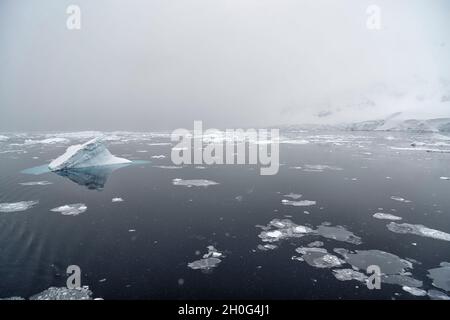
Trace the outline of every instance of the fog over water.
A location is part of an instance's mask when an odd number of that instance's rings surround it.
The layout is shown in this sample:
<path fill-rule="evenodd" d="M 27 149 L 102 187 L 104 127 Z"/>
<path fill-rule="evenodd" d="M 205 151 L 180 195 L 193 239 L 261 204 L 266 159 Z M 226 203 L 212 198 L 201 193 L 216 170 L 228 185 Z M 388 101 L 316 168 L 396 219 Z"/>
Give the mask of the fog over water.
<path fill-rule="evenodd" d="M 373 119 L 401 111 L 408 117 L 428 118 L 450 116 L 450 3 L 444 0 L 378 1 L 220 0 L 141 0 L 51 1 L 1 0 L 0 8 L 0 131 L 57 130 L 152 130 L 182 127 L 192 128 L 193 120 L 203 120 L 207 127 L 265 126 L 292 123 L 333 123 Z M 73 3 L 81 8 L 81 30 L 68 30 L 66 9 Z M 377 5 L 380 10 L 380 30 L 367 29 L 369 5 Z"/>

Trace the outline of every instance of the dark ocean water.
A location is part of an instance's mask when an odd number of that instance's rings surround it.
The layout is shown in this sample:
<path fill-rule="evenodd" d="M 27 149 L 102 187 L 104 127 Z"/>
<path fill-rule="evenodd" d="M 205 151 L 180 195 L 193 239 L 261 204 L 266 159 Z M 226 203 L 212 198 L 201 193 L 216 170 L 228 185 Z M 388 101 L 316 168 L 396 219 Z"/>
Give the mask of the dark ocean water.
<path fill-rule="evenodd" d="M 450 241 L 416 235 L 395 233 L 385 226 L 392 221 L 375 219 L 372 215 L 377 212 L 389 213 L 404 218 L 393 222 L 415 224 L 450 233 L 450 182 L 439 177 L 450 177 L 450 154 L 412 150 L 398 150 L 391 147 L 410 147 L 410 143 L 418 139 L 431 143 L 435 137 L 423 135 L 412 136 L 366 133 L 291 133 L 295 138 L 307 140 L 308 144 L 280 144 L 280 172 L 273 176 L 260 176 L 257 166 L 245 165 L 186 166 L 177 169 L 157 166 L 173 166 L 170 159 L 171 146 L 153 144 L 168 141 L 164 136 L 114 140 L 107 146 L 113 154 L 131 159 L 149 161 L 128 166 L 75 182 L 68 177 L 50 173 L 35 175 L 20 173 L 25 169 L 45 164 L 62 153 L 68 145 L 80 142 L 72 138 L 69 143 L 19 145 L 26 139 L 15 135 L 0 145 L 0 203 L 37 200 L 38 204 L 25 211 L 0 213 L 0 297 L 20 296 L 29 297 L 52 286 L 65 287 L 67 265 L 78 265 L 82 272 L 81 283 L 90 287 L 96 297 L 112 299 L 422 299 L 403 290 L 402 285 L 382 283 L 380 290 L 369 290 L 363 282 L 336 280 L 331 268 L 318 268 L 301 261 L 291 260 L 296 248 L 320 240 L 331 254 L 336 247 L 351 250 L 381 250 L 412 261 L 411 277 L 423 282 L 421 290 L 435 289 L 447 294 L 446 289 L 434 287 L 427 271 L 450 259 Z M 257 248 L 262 244 L 260 225 L 266 226 L 274 219 L 288 219 L 297 224 L 314 228 L 325 223 L 334 226 L 341 226 L 361 238 L 361 244 L 353 244 L 313 235 L 276 241 L 277 249 L 264 251 Z M 218 266 L 206 272 L 189 268 L 188 263 L 200 259 L 211 244 L 224 255 Z M 64 204 L 84 203 L 88 210 L 75 216 L 66 216 L 49 210 Z M 171 180 L 176 178 L 212 180 L 220 184 L 206 187 L 175 186 Z M 303 194 L 301 200 L 317 201 L 316 205 L 305 207 L 283 205 L 282 201 L 288 193 Z M 342 169 L 305 170 L 309 165 L 327 165 Z M 25 186 L 19 183 L 45 180 L 53 184 Z M 412 202 L 394 201 L 391 196 L 401 197 Z M 124 202 L 111 202 L 114 197 L 123 198 Z M 167 158 L 151 158 L 164 154 Z M 352 267 L 347 264 L 335 269 Z"/>

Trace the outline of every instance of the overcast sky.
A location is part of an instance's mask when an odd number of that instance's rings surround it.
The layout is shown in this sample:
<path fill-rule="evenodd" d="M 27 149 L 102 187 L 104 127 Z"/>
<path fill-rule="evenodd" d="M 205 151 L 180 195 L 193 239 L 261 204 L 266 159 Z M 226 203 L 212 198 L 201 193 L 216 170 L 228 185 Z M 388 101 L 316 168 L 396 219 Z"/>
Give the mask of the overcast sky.
<path fill-rule="evenodd" d="M 206 127 L 232 128 L 297 123 L 354 121 L 382 117 L 402 110 L 406 115 L 426 117 L 450 116 L 450 0 L 403 0 L 389 1 L 341 0 L 97 0 L 0 0 L 0 131 L 44 130 L 151 130 L 183 127 L 192 128 L 193 120 L 203 120 Z M 81 8 L 81 30 L 68 30 L 66 9 L 72 3 Z M 380 8 L 380 29 L 367 29 L 367 7 L 374 4 Z"/>

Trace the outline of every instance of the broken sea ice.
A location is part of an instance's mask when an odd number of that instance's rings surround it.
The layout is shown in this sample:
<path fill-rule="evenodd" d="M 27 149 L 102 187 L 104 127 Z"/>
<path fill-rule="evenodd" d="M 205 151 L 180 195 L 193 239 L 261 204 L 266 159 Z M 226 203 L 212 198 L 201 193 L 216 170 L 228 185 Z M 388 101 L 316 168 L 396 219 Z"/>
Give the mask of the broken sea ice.
<path fill-rule="evenodd" d="M 81 203 L 78 203 L 74 204 L 69 204 L 54 208 L 49 211 L 56 212 L 58 212 L 64 215 L 74 216 L 84 212 L 87 210 L 87 206 L 85 204 Z"/>
<path fill-rule="evenodd" d="M 212 181 L 204 179 L 197 179 L 185 180 L 177 178 L 172 180 L 173 185 L 178 186 L 193 187 L 207 187 L 213 185 L 218 185 L 219 183 Z"/>
<path fill-rule="evenodd" d="M 387 225 L 387 228 L 394 233 L 405 234 L 412 234 L 446 241 L 450 241 L 450 234 L 445 232 L 434 229 L 432 229 L 422 225 L 417 225 L 405 223 L 400 224 L 392 222 Z"/>
<path fill-rule="evenodd" d="M 209 246 L 207 247 L 208 251 L 207 253 L 203 255 L 202 259 L 194 261 L 190 263 L 188 263 L 188 267 L 194 270 L 201 269 L 199 270 L 209 271 L 213 268 L 217 267 L 218 264 L 223 260 L 219 259 L 224 257 L 223 253 L 218 251 L 214 246 Z"/>
<path fill-rule="evenodd" d="M 0 212 L 8 213 L 11 212 L 18 212 L 27 210 L 31 208 L 35 205 L 39 203 L 39 201 L 19 201 L 21 202 L 7 203 L 0 203 Z"/>

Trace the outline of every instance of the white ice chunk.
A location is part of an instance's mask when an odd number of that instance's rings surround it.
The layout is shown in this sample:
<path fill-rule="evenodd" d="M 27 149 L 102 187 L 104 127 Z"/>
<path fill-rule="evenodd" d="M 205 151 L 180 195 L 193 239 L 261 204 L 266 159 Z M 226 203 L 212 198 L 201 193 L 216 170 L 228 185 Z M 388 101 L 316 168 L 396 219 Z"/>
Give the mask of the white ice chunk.
<path fill-rule="evenodd" d="M 43 186 L 52 184 L 51 182 L 45 181 L 33 181 L 31 182 L 27 182 L 19 183 L 20 185 L 27 186 Z"/>
<path fill-rule="evenodd" d="M 63 215 L 72 215 L 74 216 L 84 212 L 87 210 L 87 206 L 85 204 L 81 203 L 78 203 L 74 204 L 69 204 L 55 208 L 51 209 L 50 211 L 54 212 L 58 212 L 62 214 Z"/>
<path fill-rule="evenodd" d="M 411 148 L 407 147 L 392 147 L 390 148 L 394 150 L 405 151 L 422 151 L 430 153 L 450 153 L 450 150 L 448 149 L 444 149 L 428 148 L 422 147 L 418 148 L 412 147 Z"/>
<path fill-rule="evenodd" d="M 173 185 L 179 186 L 192 187 L 207 187 L 213 185 L 218 185 L 219 183 L 213 181 L 202 179 L 197 179 L 185 180 L 177 178 L 172 180 Z"/>
<path fill-rule="evenodd" d="M 67 139 L 63 138 L 58 138 L 49 138 L 41 140 L 25 140 L 25 141 L 24 145 L 43 144 L 52 144 L 63 143 L 67 143 L 71 142 Z"/>
<path fill-rule="evenodd" d="M 310 206 L 316 205 L 316 201 L 305 200 L 299 201 L 295 201 L 284 199 L 281 201 L 283 205 L 287 205 L 299 207 Z"/>
<path fill-rule="evenodd" d="M 305 261 L 310 265 L 314 267 L 321 268 L 331 268 L 341 266 L 344 261 L 340 259 L 336 256 L 328 253 L 326 249 L 314 247 L 301 247 L 296 249 L 296 252 L 302 254 L 301 259 Z"/>
<path fill-rule="evenodd" d="M 92 300 L 92 291 L 86 286 L 81 288 L 69 289 L 65 287 L 51 287 L 42 292 L 30 297 L 30 300 Z"/>
<path fill-rule="evenodd" d="M 307 140 L 301 139 L 294 139 L 296 140 L 291 139 L 287 139 L 285 140 L 281 140 L 280 143 L 284 144 L 288 144 L 303 145 L 311 143 Z"/>
<path fill-rule="evenodd" d="M 412 201 L 408 200 L 407 200 L 401 197 L 395 196 L 391 196 L 391 199 L 395 201 L 407 203 L 409 203 Z"/>
<path fill-rule="evenodd" d="M 441 180 L 450 180 L 450 177 L 446 177 L 442 176 L 444 177 L 440 177 Z"/>
<path fill-rule="evenodd" d="M 425 296 L 427 295 L 427 291 L 418 288 L 406 286 L 403 286 L 402 289 L 407 292 L 415 296 Z"/>
<path fill-rule="evenodd" d="M 49 165 L 49 169 L 53 171 L 76 168 L 81 168 L 97 166 L 131 163 L 131 161 L 126 159 L 113 156 L 101 141 L 101 138 L 95 138 L 81 145 L 75 145 L 68 147 L 65 153 L 53 161 Z"/>
<path fill-rule="evenodd" d="M 450 300 L 450 297 L 446 295 L 446 294 L 442 292 L 437 290 L 431 289 L 432 290 L 428 290 L 427 295 L 428 293 L 428 297 L 432 300 Z"/>
<path fill-rule="evenodd" d="M 301 198 L 303 196 L 300 194 L 291 193 L 287 194 L 283 196 L 289 198 L 296 200 Z"/>
<path fill-rule="evenodd" d="M 165 169 L 182 169 L 182 166 L 168 166 L 162 165 L 160 166 L 153 166 L 154 168 Z"/>
<path fill-rule="evenodd" d="M 450 234 L 445 232 L 434 229 L 429 228 L 422 225 L 418 225 L 410 224 L 406 223 L 400 224 L 392 222 L 387 225 L 387 228 L 394 233 L 407 234 L 413 234 L 425 237 L 427 237 L 446 241 L 450 241 Z"/>
<path fill-rule="evenodd" d="M 39 203 L 39 201 L 19 201 L 21 202 L 9 203 L 0 203 L 0 212 L 4 212 L 6 213 L 11 212 L 15 212 L 24 211 L 30 208 Z"/>
<path fill-rule="evenodd" d="M 402 218 L 391 214 L 383 213 L 380 212 L 373 214 L 373 217 L 377 219 L 388 220 L 394 220 L 394 221 L 398 220 L 402 220 Z"/>
<path fill-rule="evenodd" d="M 123 199 L 119 197 L 114 197 L 116 198 L 112 198 L 112 202 L 123 202 L 124 200 Z"/>
<path fill-rule="evenodd" d="M 354 280 L 365 283 L 368 278 L 365 274 L 362 273 L 352 269 L 336 269 L 338 270 L 333 270 L 333 274 L 335 278 L 341 281 L 347 281 Z"/>
<path fill-rule="evenodd" d="M 326 170 L 335 171 L 342 171 L 343 169 L 339 167 L 327 165 L 305 165 L 305 167 L 304 171 L 317 172 L 321 172 Z"/>
<path fill-rule="evenodd" d="M 284 234 L 280 231 L 276 230 L 275 231 L 271 231 L 266 233 L 266 236 L 270 238 L 279 238 Z"/>
<path fill-rule="evenodd" d="M 207 249 L 208 249 L 208 253 L 204 254 L 202 259 L 194 261 L 190 263 L 188 263 L 188 267 L 195 270 L 200 269 L 206 271 L 210 271 L 210 269 L 214 268 L 223 260 L 219 259 L 225 257 L 222 252 L 218 251 L 214 246 L 208 246 Z"/>
<path fill-rule="evenodd" d="M 440 267 L 428 270 L 428 277 L 432 279 L 433 281 L 433 286 L 448 291 L 450 291 L 450 264 L 445 262 L 444 262 L 440 264 Z"/>

